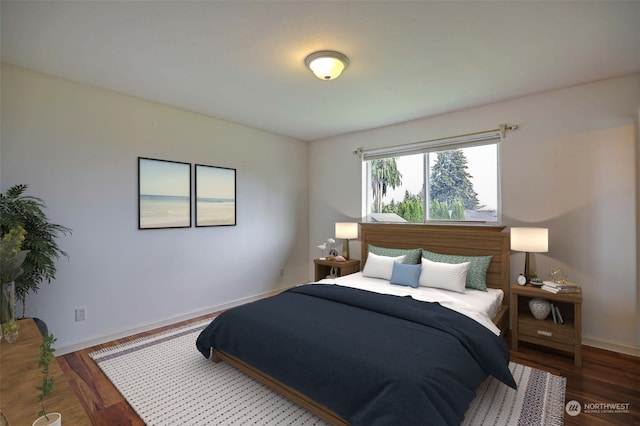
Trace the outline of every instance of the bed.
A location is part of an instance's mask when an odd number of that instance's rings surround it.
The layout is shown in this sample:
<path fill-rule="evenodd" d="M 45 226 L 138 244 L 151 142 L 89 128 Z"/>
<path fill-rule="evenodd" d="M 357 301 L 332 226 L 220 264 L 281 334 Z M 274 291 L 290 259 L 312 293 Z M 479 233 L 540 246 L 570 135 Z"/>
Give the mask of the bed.
<path fill-rule="evenodd" d="M 298 286 L 273 297 L 229 310 L 218 316 L 198 337 L 196 344 L 201 353 L 217 362 L 226 361 L 333 424 L 459 424 L 480 383 L 490 374 L 509 386 L 516 387 L 508 367 L 508 349 L 500 335 L 507 326 L 507 311 L 509 268 L 509 237 L 500 227 L 397 224 L 360 224 L 363 272 L 347 277 Z M 502 296 L 486 303 L 482 310 L 489 323 L 465 315 L 466 305 L 456 310 L 445 307 L 449 302 L 432 302 L 414 294 L 419 288 L 390 285 L 379 280 L 379 285 L 393 288 L 390 294 L 380 294 L 366 284 L 373 267 L 383 260 L 378 253 L 367 254 L 369 249 L 408 250 L 417 248 L 442 255 L 473 256 L 491 256 L 486 273 L 486 286 Z"/>
<path fill-rule="evenodd" d="M 475 256 L 492 256 L 486 274 L 486 287 L 503 291 L 503 298 L 499 308 L 492 320 L 503 335 L 509 326 L 508 304 L 510 283 L 510 241 L 509 234 L 504 232 L 504 226 L 478 226 L 402 224 L 364 223 L 360 226 L 362 268 L 365 266 L 369 246 L 385 247 L 403 249 L 418 247 L 437 253 L 452 255 Z"/>

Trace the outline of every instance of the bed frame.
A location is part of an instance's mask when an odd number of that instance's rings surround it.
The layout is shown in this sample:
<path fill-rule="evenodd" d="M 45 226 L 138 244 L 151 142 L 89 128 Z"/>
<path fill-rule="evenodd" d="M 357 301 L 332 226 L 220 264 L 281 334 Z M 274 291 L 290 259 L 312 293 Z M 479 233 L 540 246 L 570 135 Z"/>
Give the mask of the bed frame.
<path fill-rule="evenodd" d="M 509 257 L 510 245 L 509 234 L 502 232 L 504 227 L 445 225 L 407 224 L 362 223 L 360 227 L 362 268 L 366 261 L 369 244 L 381 247 L 396 248 L 421 248 L 438 253 L 475 256 L 482 255 L 492 255 L 493 257 L 487 272 L 487 287 L 503 289 L 504 293 L 503 304 L 493 321 L 502 333 L 508 328 L 509 278 Z M 301 406 L 333 425 L 348 425 L 348 423 L 333 411 L 317 403 L 298 391 L 284 384 L 237 358 L 222 352 L 212 350 L 212 360 L 217 363 L 223 361 L 228 363 Z"/>

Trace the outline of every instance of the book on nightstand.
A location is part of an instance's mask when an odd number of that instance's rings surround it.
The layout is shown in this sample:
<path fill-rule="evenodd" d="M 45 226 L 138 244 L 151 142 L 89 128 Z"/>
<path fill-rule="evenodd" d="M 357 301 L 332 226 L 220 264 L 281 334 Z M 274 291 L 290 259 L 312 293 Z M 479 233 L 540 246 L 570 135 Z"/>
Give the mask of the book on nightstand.
<path fill-rule="evenodd" d="M 551 303 L 551 312 L 554 324 L 564 324 L 564 321 L 560 312 L 559 308 L 557 304 Z"/>
<path fill-rule="evenodd" d="M 562 324 L 564 324 L 564 321 L 557 305 L 553 305 L 553 309 L 554 308 L 556 313 L 557 323 Z"/>
<path fill-rule="evenodd" d="M 560 283 L 555 283 L 551 281 L 544 281 L 541 289 L 553 293 L 573 293 L 581 291 L 581 287 L 576 284 L 568 282 Z"/>

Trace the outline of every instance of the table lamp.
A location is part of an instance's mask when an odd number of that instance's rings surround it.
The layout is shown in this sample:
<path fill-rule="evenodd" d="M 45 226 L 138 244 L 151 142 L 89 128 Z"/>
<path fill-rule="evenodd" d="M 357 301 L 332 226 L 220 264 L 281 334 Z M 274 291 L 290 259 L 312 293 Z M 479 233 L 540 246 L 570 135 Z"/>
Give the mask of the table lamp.
<path fill-rule="evenodd" d="M 335 237 L 337 238 L 344 239 L 342 256 L 348 260 L 349 258 L 349 239 L 353 239 L 358 237 L 358 222 L 335 222 Z"/>
<path fill-rule="evenodd" d="M 512 227 L 510 233 L 511 250 L 525 252 L 525 267 L 524 274 L 528 283 L 533 279 L 537 279 L 536 267 L 534 253 L 548 252 L 548 228 Z"/>

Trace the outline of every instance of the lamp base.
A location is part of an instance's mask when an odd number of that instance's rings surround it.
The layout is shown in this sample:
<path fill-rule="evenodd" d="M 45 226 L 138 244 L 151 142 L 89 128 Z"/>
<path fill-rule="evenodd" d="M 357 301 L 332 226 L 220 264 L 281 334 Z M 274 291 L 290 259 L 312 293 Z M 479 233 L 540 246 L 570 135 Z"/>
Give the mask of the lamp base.
<path fill-rule="evenodd" d="M 349 259 L 349 241 L 348 239 L 344 239 L 343 246 L 342 256 L 347 260 Z"/>
<path fill-rule="evenodd" d="M 525 269 L 524 274 L 527 279 L 528 284 L 533 280 L 538 280 L 536 269 L 536 265 L 535 258 L 533 253 L 526 252 L 525 257 Z"/>

